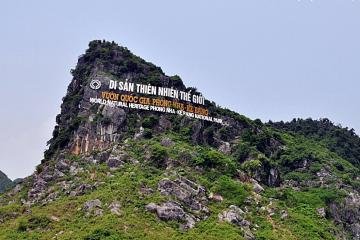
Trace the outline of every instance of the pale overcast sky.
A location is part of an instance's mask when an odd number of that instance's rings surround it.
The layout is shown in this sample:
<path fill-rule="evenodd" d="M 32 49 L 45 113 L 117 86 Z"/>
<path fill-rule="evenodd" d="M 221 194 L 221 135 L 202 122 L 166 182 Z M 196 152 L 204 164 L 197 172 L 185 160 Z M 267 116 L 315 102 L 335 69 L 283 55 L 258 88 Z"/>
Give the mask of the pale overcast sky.
<path fill-rule="evenodd" d="M 167 75 L 179 74 L 187 86 L 196 86 L 207 98 L 253 119 L 258 118 L 267 121 L 290 120 L 295 117 L 314 118 L 326 117 L 337 123 L 353 128 L 359 133 L 360 129 L 359 93 L 360 83 L 360 2 L 356 0 L 255 0 L 212 1 L 208 0 L 156 1 L 107 1 L 72 1 L 68 0 L 52 1 L 0 0 L 0 60 L 1 102 L 0 115 L 0 169 L 13 179 L 31 174 L 41 159 L 55 123 L 55 116 L 59 113 L 61 100 L 71 79 L 70 69 L 75 67 L 78 56 L 84 53 L 89 41 L 95 39 L 112 40 L 128 48 L 137 55 L 161 67 Z"/>

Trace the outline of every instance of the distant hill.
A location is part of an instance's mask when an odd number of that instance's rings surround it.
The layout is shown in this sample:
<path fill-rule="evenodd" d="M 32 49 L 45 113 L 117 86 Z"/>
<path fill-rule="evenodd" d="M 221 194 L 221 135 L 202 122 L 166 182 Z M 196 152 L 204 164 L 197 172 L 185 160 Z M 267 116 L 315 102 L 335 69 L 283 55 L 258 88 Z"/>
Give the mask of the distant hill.
<path fill-rule="evenodd" d="M 7 176 L 7 175 L 0 171 L 0 193 L 5 191 L 7 189 L 13 185 L 13 183 Z"/>

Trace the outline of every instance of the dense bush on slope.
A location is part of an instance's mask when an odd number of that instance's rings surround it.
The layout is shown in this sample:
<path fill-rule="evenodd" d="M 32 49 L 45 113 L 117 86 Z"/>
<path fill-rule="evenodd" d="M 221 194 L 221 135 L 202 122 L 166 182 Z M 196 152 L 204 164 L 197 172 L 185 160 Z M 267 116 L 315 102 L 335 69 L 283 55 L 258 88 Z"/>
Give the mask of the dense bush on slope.
<path fill-rule="evenodd" d="M 318 120 L 313 120 L 310 118 L 306 119 L 294 119 L 290 122 L 270 122 L 269 125 L 278 129 L 281 129 L 289 132 L 293 132 L 299 134 L 312 138 L 317 141 L 320 141 L 325 144 L 328 149 L 336 153 L 340 156 L 347 160 L 359 168 L 360 166 L 360 138 L 355 133 L 354 129 L 350 129 L 341 127 L 340 125 L 336 125 L 326 118 Z"/>

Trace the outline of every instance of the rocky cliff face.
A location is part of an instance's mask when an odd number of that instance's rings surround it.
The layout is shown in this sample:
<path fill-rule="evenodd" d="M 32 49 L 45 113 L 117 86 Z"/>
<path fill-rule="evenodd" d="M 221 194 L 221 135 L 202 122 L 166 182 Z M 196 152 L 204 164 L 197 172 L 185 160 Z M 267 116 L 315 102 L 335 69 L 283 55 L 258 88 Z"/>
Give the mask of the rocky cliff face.
<path fill-rule="evenodd" d="M 110 106 L 90 102 L 90 98 L 108 89 L 110 80 L 125 80 L 129 82 L 165 87 L 198 93 L 196 89 L 186 87 L 178 76 L 166 76 L 160 68 L 143 60 L 117 44 L 104 41 L 92 41 L 84 55 L 80 56 L 76 69 L 72 70 L 73 77 L 56 120 L 57 124 L 44 159 L 35 172 L 1 197 L 0 202 L 0 238 L 55 239 L 260 239 L 360 239 L 359 224 L 359 168 L 353 165 L 350 160 L 325 145 L 314 140 L 283 129 L 276 129 L 257 120 L 253 121 L 232 111 L 218 107 L 206 99 L 205 105 L 211 115 L 222 120 L 221 124 L 174 114 Z M 96 80 L 97 87 L 90 86 Z"/>

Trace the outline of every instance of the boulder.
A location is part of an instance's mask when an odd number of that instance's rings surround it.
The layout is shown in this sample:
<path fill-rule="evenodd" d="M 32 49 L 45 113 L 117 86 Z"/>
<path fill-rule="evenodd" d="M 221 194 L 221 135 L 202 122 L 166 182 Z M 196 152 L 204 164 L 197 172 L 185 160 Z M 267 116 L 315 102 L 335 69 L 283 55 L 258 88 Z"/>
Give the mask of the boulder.
<path fill-rule="evenodd" d="M 157 209 L 157 205 L 154 203 L 148 203 L 150 204 L 146 205 L 146 210 L 150 212 L 155 213 Z"/>
<path fill-rule="evenodd" d="M 226 210 L 219 214 L 218 217 L 220 221 L 224 221 L 240 226 L 242 225 L 242 220 L 243 222 L 245 213 L 238 207 L 234 205 L 231 205 L 228 210 Z"/>
<path fill-rule="evenodd" d="M 217 194 L 215 194 L 211 192 L 209 195 L 209 199 L 213 200 L 217 202 L 222 202 L 223 201 L 223 197 L 221 195 Z"/>
<path fill-rule="evenodd" d="M 253 188 L 256 193 L 260 193 L 260 192 L 264 191 L 264 189 L 256 180 L 251 178 L 250 181 L 253 185 Z"/>
<path fill-rule="evenodd" d="M 179 203 L 170 201 L 160 204 L 161 205 L 157 205 L 154 203 L 149 203 L 146 207 L 147 211 L 154 213 L 156 213 L 159 218 L 160 219 L 166 221 L 176 221 L 180 223 L 180 229 L 182 230 L 186 230 L 190 229 L 194 227 L 196 222 L 193 216 L 192 215 L 185 212 Z"/>
<path fill-rule="evenodd" d="M 338 203 L 331 203 L 329 206 L 329 216 L 333 218 L 337 224 L 344 227 L 344 229 L 352 233 L 353 239 L 360 239 L 360 225 L 359 227 L 360 219 L 360 195 L 357 191 L 351 190 L 342 202 Z"/>
<path fill-rule="evenodd" d="M 284 219 L 288 218 L 288 212 L 285 210 L 281 210 L 280 214 L 280 218 L 283 219 Z"/>
<path fill-rule="evenodd" d="M 96 189 L 96 186 L 95 185 L 85 184 L 80 184 L 76 189 L 70 192 L 70 196 L 79 196 L 84 194 L 89 191 Z"/>
<path fill-rule="evenodd" d="M 59 170 L 57 169 L 55 169 L 54 172 L 54 177 L 56 178 L 60 178 L 65 176 L 65 174 Z"/>
<path fill-rule="evenodd" d="M 180 177 L 173 181 L 166 178 L 160 181 L 158 185 L 158 189 L 162 195 L 174 195 L 177 200 L 181 201 L 184 205 L 192 210 L 200 211 L 203 210 L 207 210 L 203 207 L 208 203 L 205 193 L 205 187 L 199 185 L 183 177 Z"/>
<path fill-rule="evenodd" d="M 55 170 L 56 169 L 62 172 L 65 172 L 69 170 L 69 164 L 65 161 L 67 160 L 61 160 L 57 161 L 57 162 L 55 166 Z"/>
<path fill-rule="evenodd" d="M 174 143 L 171 139 L 166 137 L 165 139 L 164 137 L 161 141 L 161 145 L 165 147 L 169 147 L 173 145 L 174 145 Z"/>
<path fill-rule="evenodd" d="M 98 199 L 94 199 L 96 200 L 92 200 L 85 202 L 83 209 L 86 214 L 86 216 L 91 216 L 89 215 L 98 216 L 102 216 L 103 214 L 102 206 L 102 202 Z"/>
<path fill-rule="evenodd" d="M 113 169 L 117 169 L 123 166 L 125 162 L 129 160 L 129 155 L 121 148 L 117 146 L 114 146 L 106 162 L 109 168 Z"/>
<path fill-rule="evenodd" d="M 230 205 L 229 208 L 218 215 L 218 219 L 221 221 L 225 221 L 238 226 L 241 227 L 244 233 L 244 238 L 248 240 L 251 240 L 256 239 L 250 230 L 250 227 L 251 223 L 244 218 L 245 216 L 245 212 L 241 209 L 234 205 Z"/>
<path fill-rule="evenodd" d="M 276 186 L 278 185 L 280 181 L 279 176 L 279 171 L 277 169 L 273 168 L 271 168 L 269 173 L 268 180 L 268 185 L 271 186 Z"/>
<path fill-rule="evenodd" d="M 83 172 L 84 171 L 82 167 L 81 169 L 78 165 L 79 164 L 73 164 L 72 166 L 71 164 L 70 171 L 69 169 L 71 176 L 76 176 L 78 174 Z"/>
<path fill-rule="evenodd" d="M 120 207 L 121 207 L 120 202 L 116 201 L 113 201 L 109 206 L 110 212 L 115 215 L 120 216 L 121 216 Z"/>
<path fill-rule="evenodd" d="M 228 155 L 231 154 L 231 147 L 229 142 L 222 142 L 219 148 L 217 149 L 224 154 Z"/>
<path fill-rule="evenodd" d="M 325 208 L 321 207 L 323 208 L 317 208 L 316 210 L 318 214 L 322 217 L 325 217 L 326 215 Z"/>
<path fill-rule="evenodd" d="M 162 114 L 159 120 L 159 125 L 162 129 L 166 130 L 165 129 L 171 128 L 172 125 L 170 121 L 167 119 L 165 119 L 167 118 L 163 115 Z"/>
<path fill-rule="evenodd" d="M 47 186 L 47 182 L 43 179 L 41 177 L 35 176 L 35 179 L 32 187 L 28 193 L 28 197 L 30 198 L 34 198 L 38 196 L 45 191 Z"/>

